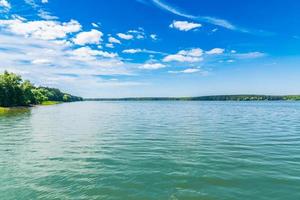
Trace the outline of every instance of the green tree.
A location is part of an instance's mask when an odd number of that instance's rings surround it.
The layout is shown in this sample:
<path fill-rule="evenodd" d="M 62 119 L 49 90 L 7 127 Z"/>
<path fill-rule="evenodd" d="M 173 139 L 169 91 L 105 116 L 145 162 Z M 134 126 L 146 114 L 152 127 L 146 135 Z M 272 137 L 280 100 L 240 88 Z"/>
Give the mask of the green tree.
<path fill-rule="evenodd" d="M 4 74 L 0 75 L 0 84 L 1 90 L 0 88 L 1 105 L 4 106 L 13 106 L 22 105 L 24 104 L 24 100 L 23 91 L 21 88 L 21 84 L 22 80 L 20 76 L 17 75 L 12 73 L 7 73 L 9 72 L 5 71 Z"/>
<path fill-rule="evenodd" d="M 21 87 L 23 91 L 24 97 L 24 104 L 26 105 L 35 104 L 37 103 L 36 100 L 35 96 L 33 92 L 33 90 L 36 88 L 29 82 L 31 81 L 24 81 L 21 86 Z"/>
<path fill-rule="evenodd" d="M 36 87 L 29 81 L 23 81 L 21 76 L 6 71 L 2 74 L 0 74 L 0 106 L 8 107 L 15 106 L 25 106 L 37 104 L 41 104 L 44 101 L 59 101 L 64 102 L 81 101 L 83 98 L 74 96 L 61 92 L 60 90 L 55 88 L 41 87 Z"/>

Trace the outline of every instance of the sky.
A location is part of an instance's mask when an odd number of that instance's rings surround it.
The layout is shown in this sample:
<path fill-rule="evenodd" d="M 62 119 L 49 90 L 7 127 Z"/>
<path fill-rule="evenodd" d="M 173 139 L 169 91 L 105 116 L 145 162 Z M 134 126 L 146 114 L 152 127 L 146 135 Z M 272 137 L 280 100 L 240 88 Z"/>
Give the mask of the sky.
<path fill-rule="evenodd" d="M 300 94 L 300 1 L 292 0 L 242 0 L 96 0 L 0 0 L 0 72 L 7 70 L 18 74 L 37 85 L 59 88 L 65 92 L 85 97 L 146 97 L 223 95 L 228 94 L 267 94 L 271 95 Z"/>

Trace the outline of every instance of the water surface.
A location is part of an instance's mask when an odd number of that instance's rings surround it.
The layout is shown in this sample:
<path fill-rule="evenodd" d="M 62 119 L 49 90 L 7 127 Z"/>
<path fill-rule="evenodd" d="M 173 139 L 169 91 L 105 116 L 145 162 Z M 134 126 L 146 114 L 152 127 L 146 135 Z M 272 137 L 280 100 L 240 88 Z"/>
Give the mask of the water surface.
<path fill-rule="evenodd" d="M 0 116 L 0 199 L 123 199 L 146 200 L 168 199 L 172 200 L 181 199 L 226 200 L 241 199 L 246 200 L 261 199 L 300 200 L 300 103 L 294 102 L 202 102 L 150 101 L 148 102 L 82 102 L 32 108 L 26 112 Z"/>

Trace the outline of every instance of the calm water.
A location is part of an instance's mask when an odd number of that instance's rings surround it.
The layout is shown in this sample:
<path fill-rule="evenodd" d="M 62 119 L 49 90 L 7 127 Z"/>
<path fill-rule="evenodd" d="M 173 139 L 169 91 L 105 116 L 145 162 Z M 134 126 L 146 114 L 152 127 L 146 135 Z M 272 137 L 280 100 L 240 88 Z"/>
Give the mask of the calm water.
<path fill-rule="evenodd" d="M 33 108 L 27 112 L 0 116 L 0 199 L 115 199 L 153 200 L 176 199 L 230 200 L 239 199 L 248 200 L 261 199 L 300 200 L 300 103 L 286 102 L 121 102 L 80 102 L 75 103 Z"/>

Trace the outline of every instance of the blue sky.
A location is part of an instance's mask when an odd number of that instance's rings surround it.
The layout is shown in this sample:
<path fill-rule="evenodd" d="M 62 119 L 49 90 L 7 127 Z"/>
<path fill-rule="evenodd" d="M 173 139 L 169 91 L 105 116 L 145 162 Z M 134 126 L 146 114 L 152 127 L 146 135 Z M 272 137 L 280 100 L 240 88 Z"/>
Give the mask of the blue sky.
<path fill-rule="evenodd" d="M 300 20 L 300 2 L 293 0 L 275 0 L 271 1 L 251 0 L 238 1 L 231 0 L 102 0 L 0 0 L 0 71 L 8 70 L 19 74 L 36 84 L 59 88 L 70 93 L 87 97 L 169 96 L 195 96 L 221 94 L 300 94 Z"/>

